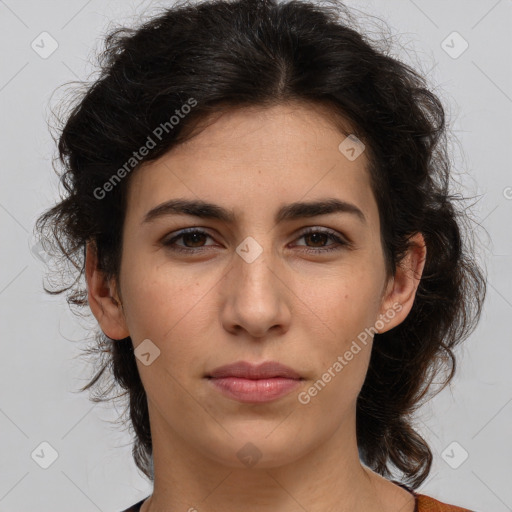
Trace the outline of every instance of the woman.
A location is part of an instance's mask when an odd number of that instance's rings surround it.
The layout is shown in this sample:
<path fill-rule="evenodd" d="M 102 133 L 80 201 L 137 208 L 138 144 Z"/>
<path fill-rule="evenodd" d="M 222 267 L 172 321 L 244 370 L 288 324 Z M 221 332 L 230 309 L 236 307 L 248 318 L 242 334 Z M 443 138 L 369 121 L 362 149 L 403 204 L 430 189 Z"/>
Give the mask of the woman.
<path fill-rule="evenodd" d="M 75 283 L 56 292 L 69 291 L 69 303 L 89 306 L 99 325 L 96 350 L 101 367 L 84 390 L 99 384 L 106 371 L 126 392 L 134 435 L 133 455 L 138 468 L 155 484 L 152 495 L 128 509 L 146 512 L 192 510 L 395 512 L 466 510 L 414 492 L 429 474 L 433 453 L 412 424 L 411 415 L 428 396 L 434 378 L 444 372 L 446 386 L 455 371 L 454 347 L 468 337 L 478 322 L 485 294 L 485 278 L 465 244 L 462 229 L 465 214 L 448 191 L 450 163 L 443 106 L 418 73 L 369 42 L 356 28 L 348 8 L 334 1 L 331 8 L 295 1 L 221 1 L 175 6 L 136 29 L 120 29 L 107 36 L 100 77 L 74 107 L 60 133 L 59 150 L 67 196 L 40 217 L 37 227 L 86 276 L 87 290 Z M 403 482 L 391 478 L 394 467 L 403 474 Z"/>

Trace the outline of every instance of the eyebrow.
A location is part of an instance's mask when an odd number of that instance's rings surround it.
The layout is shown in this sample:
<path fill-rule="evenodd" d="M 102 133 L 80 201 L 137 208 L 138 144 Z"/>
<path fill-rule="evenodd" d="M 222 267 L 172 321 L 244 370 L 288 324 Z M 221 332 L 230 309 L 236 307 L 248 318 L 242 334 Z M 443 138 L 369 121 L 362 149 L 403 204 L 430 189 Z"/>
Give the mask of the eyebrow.
<path fill-rule="evenodd" d="M 200 200 L 176 199 L 172 199 L 161 204 L 148 211 L 142 220 L 142 224 L 149 223 L 160 217 L 172 215 L 189 215 L 207 219 L 214 219 L 229 223 L 234 223 L 236 218 L 234 212 L 226 209 L 218 205 Z M 276 224 L 281 222 L 330 214 L 341 213 L 346 213 L 354 215 L 363 223 L 366 224 L 366 219 L 363 213 L 358 207 L 351 203 L 334 198 L 327 198 L 309 202 L 297 202 L 288 204 L 281 207 L 276 214 L 274 220 Z"/>

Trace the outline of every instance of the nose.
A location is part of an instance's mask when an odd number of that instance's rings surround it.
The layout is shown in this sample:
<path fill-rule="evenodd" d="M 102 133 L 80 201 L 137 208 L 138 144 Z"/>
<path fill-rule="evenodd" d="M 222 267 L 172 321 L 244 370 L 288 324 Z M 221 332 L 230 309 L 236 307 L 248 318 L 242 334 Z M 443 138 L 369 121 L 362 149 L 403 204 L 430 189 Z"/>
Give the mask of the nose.
<path fill-rule="evenodd" d="M 272 258 L 269 251 L 264 250 L 253 260 L 249 252 L 256 249 L 249 244 L 248 249 L 245 253 L 241 251 L 235 255 L 233 264 L 225 277 L 224 284 L 221 289 L 222 300 L 221 315 L 221 321 L 225 329 L 231 333 L 239 335 L 245 333 L 247 337 L 260 339 L 266 337 L 271 330 L 283 334 L 289 329 L 291 315 L 289 302 L 293 294 L 285 284 L 284 267 L 280 266 L 276 258 Z"/>

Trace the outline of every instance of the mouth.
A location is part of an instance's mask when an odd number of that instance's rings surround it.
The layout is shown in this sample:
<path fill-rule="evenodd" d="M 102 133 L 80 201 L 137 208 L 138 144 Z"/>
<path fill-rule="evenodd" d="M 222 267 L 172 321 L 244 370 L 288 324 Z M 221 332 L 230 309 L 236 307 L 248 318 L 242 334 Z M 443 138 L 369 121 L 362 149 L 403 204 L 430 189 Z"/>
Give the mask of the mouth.
<path fill-rule="evenodd" d="M 275 400 L 288 394 L 299 386 L 304 379 L 300 374 L 291 368 L 274 361 L 266 362 L 256 365 L 243 361 L 238 362 L 216 368 L 206 376 L 211 385 L 225 396 L 233 400 L 246 403 L 260 403 Z"/>
<path fill-rule="evenodd" d="M 282 378 L 298 380 L 302 379 L 301 375 L 291 368 L 275 361 L 268 361 L 257 365 L 244 361 L 237 361 L 237 362 L 222 366 L 215 369 L 207 375 L 207 378 L 213 378 L 236 377 L 246 379 L 259 379 Z"/>

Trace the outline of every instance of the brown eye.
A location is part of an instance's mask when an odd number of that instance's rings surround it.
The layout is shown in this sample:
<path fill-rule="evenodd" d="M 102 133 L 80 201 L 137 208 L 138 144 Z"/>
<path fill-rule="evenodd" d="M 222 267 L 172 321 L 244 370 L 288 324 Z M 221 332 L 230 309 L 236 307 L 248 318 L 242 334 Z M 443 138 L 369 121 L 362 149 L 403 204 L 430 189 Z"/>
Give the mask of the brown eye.
<path fill-rule="evenodd" d="M 319 247 L 315 244 L 320 244 L 321 247 L 325 242 L 329 241 L 329 237 L 326 233 L 322 233 L 316 232 L 314 233 L 309 233 L 303 236 L 306 240 L 310 239 L 315 246 L 315 247 Z"/>
<path fill-rule="evenodd" d="M 302 234 L 298 239 L 303 238 L 312 242 L 314 246 L 313 248 L 306 247 L 305 251 L 316 253 L 329 252 L 334 250 L 338 250 L 346 246 L 350 245 L 347 241 L 341 238 L 335 231 L 327 230 L 321 230 L 317 228 L 312 228 L 302 233 Z M 329 246 L 322 245 L 331 239 L 334 243 Z"/>
<path fill-rule="evenodd" d="M 182 231 L 168 240 L 162 241 L 163 245 L 175 251 L 190 252 L 194 252 L 194 249 L 201 249 L 209 246 L 202 245 L 206 238 L 211 238 L 210 234 L 198 229 L 190 229 Z M 182 239 L 185 245 L 180 245 L 175 242 Z"/>
<path fill-rule="evenodd" d="M 201 242 L 204 242 L 204 237 L 208 236 L 203 233 L 193 232 L 189 233 L 184 233 L 181 237 L 187 246 L 189 246 L 188 245 L 187 241 L 192 244 L 193 247 L 197 247 L 196 243 L 197 244 L 201 244 Z"/>

